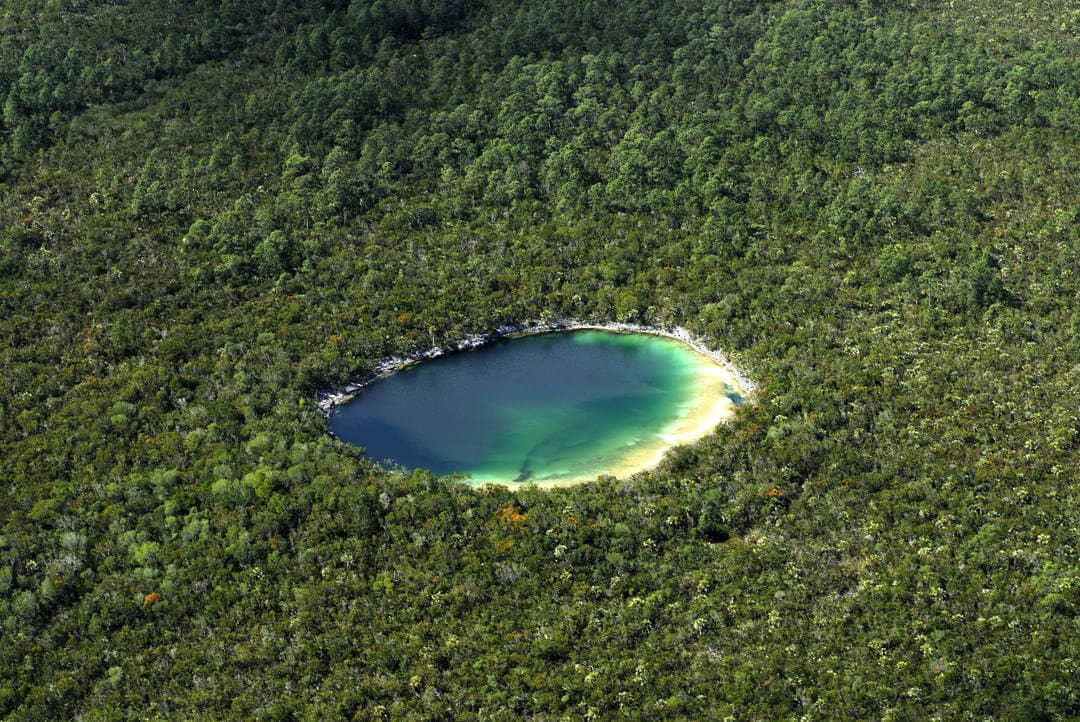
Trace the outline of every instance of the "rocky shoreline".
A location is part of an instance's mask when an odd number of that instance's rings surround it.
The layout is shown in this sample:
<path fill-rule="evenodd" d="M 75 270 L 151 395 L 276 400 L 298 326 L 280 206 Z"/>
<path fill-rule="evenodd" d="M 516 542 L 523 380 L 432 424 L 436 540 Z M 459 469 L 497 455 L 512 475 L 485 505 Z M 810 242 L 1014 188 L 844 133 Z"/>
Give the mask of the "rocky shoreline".
<path fill-rule="evenodd" d="M 709 347 L 683 327 L 668 328 L 625 323 L 602 323 L 569 319 L 553 321 L 537 321 L 520 324 L 509 324 L 501 326 L 486 334 L 471 334 L 456 343 L 443 345 L 404 356 L 387 358 L 377 364 L 375 369 L 355 381 L 340 387 L 317 391 L 316 398 L 318 407 L 324 416 L 328 416 L 335 406 L 351 399 L 366 386 L 379 379 L 419 362 L 437 358 L 450 354 L 477 349 L 504 338 L 563 331 L 584 330 L 596 330 L 627 333 L 641 333 L 671 338 L 686 344 L 699 353 L 710 358 L 727 369 L 737 381 L 739 394 L 746 398 L 752 397 L 756 390 L 754 383 L 733 365 L 723 352 Z"/>

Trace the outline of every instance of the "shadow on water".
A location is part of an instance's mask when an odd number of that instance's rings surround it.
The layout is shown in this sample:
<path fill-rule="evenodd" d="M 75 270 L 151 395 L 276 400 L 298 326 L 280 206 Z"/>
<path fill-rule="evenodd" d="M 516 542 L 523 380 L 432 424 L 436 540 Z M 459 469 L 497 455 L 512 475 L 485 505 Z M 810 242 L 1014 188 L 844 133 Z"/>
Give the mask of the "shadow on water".
<path fill-rule="evenodd" d="M 745 398 L 737 389 L 730 385 L 725 384 L 724 394 L 736 405 L 743 405 L 746 400 Z"/>
<path fill-rule="evenodd" d="M 408 459 L 411 466 L 427 468 L 437 473 L 450 473 L 456 470 L 454 462 L 432 454 L 410 439 L 391 424 L 378 420 L 370 419 L 365 421 L 362 430 L 363 438 L 377 443 L 382 452 L 379 458 L 368 454 L 364 447 L 365 454 L 374 461 L 381 463 L 390 462 L 394 465 L 398 464 L 398 459 Z M 342 439 L 363 448 L 364 444 L 358 439 L 344 438 Z"/>

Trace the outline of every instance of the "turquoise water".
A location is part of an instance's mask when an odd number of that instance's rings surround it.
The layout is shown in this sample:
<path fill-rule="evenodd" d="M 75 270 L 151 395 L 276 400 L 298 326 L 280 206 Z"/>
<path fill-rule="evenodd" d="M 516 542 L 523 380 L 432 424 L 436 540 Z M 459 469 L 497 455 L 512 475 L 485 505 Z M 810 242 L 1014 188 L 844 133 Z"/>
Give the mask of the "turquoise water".
<path fill-rule="evenodd" d="M 683 343 L 658 336 L 597 331 L 573 331 L 505 339 L 483 348 L 414 365 L 371 384 L 351 400 L 334 408 L 329 426 L 339 438 L 364 448 L 369 458 L 410 467 L 423 467 L 440 474 L 464 472 L 478 482 L 561 484 L 591 479 L 604 473 L 626 474 L 656 461 L 674 433 L 719 401 L 730 405 L 741 400 L 731 383 L 716 384 L 704 371 L 721 368 Z M 703 388 L 727 398 L 702 398 Z"/>

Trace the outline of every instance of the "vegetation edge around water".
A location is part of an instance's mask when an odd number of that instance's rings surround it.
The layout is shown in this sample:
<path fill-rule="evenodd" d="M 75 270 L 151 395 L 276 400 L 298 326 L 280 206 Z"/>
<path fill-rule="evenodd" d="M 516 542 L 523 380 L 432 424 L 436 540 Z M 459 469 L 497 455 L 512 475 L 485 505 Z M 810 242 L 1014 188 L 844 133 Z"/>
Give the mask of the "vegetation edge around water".
<path fill-rule="evenodd" d="M 316 402 L 324 417 L 328 418 L 334 407 L 350 400 L 365 387 L 376 381 L 417 363 L 457 353 L 478 349 L 502 339 L 563 331 L 596 330 L 620 333 L 640 333 L 669 338 L 684 343 L 696 352 L 709 358 L 729 371 L 738 385 L 737 391 L 745 399 L 753 398 L 757 388 L 752 380 L 735 366 L 724 352 L 713 348 L 682 326 L 667 327 L 615 322 L 600 322 L 575 319 L 561 319 L 552 321 L 532 321 L 519 324 L 504 324 L 486 334 L 469 334 L 459 341 L 435 346 L 425 351 L 418 351 L 402 356 L 389 357 L 377 363 L 372 371 L 351 382 L 339 387 L 316 391 Z"/>

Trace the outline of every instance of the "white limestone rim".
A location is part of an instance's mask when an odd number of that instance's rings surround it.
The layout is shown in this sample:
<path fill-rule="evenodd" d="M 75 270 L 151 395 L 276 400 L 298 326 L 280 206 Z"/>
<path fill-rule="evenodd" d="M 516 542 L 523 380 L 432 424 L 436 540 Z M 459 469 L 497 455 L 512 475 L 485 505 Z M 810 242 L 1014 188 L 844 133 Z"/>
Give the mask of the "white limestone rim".
<path fill-rule="evenodd" d="M 516 337 L 562 331 L 591 330 L 626 333 L 640 333 L 670 338 L 682 342 L 698 353 L 711 359 L 726 369 L 737 382 L 739 395 L 749 400 L 756 394 L 756 387 L 752 380 L 735 366 L 724 352 L 710 347 L 682 326 L 667 327 L 611 322 L 598 322 L 573 319 L 563 319 L 554 321 L 535 321 L 519 324 L 505 324 L 486 334 L 469 334 L 460 341 L 403 356 L 386 358 L 379 362 L 373 370 L 355 381 L 334 389 L 321 390 L 316 393 L 316 402 L 323 415 L 328 417 L 334 407 L 355 397 L 360 390 L 378 380 L 419 362 L 437 358 L 450 354 L 477 349 L 503 338 Z"/>

